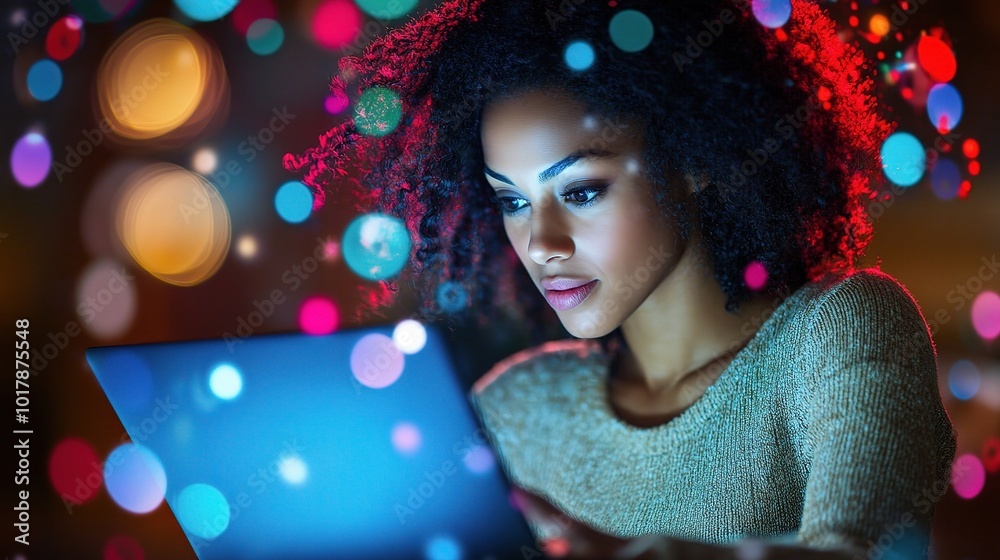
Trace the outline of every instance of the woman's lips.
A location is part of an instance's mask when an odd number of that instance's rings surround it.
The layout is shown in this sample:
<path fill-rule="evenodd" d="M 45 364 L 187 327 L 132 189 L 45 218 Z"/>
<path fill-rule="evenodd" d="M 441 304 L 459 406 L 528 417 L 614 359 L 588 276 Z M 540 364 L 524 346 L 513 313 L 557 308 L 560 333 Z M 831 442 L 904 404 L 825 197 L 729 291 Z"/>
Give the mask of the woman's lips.
<path fill-rule="evenodd" d="M 564 311 L 571 309 L 581 304 L 590 294 L 596 286 L 598 280 L 594 280 L 579 287 L 565 290 L 545 290 L 544 295 L 547 300 L 553 308 Z"/>

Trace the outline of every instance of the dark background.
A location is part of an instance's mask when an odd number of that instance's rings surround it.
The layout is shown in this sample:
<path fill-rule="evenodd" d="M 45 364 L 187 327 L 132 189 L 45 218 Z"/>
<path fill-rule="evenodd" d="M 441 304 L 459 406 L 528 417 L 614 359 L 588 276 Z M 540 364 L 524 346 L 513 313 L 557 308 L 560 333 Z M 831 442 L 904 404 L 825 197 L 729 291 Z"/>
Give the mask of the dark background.
<path fill-rule="evenodd" d="M 139 2 L 118 21 L 85 22 L 81 47 L 61 65 L 64 87 L 51 101 L 37 102 L 25 93 L 25 68 L 45 55 L 45 28 L 14 52 L 8 36 L 21 30 L 18 18 L 41 10 L 37 2 L 5 1 L 0 11 L 5 36 L 0 88 L 3 131 L 0 148 L 6 159 L 0 191 L 0 315 L 13 335 L 15 318 L 29 318 L 32 348 L 41 348 L 69 322 L 83 323 L 76 311 L 80 275 L 97 257 L 84 240 L 94 226 L 85 209 L 103 174 L 122 162 L 170 162 L 190 169 L 195 148 L 212 146 L 220 162 L 243 160 L 238 144 L 267 125 L 273 109 L 285 107 L 296 116 L 222 192 L 232 218 L 232 246 L 221 268 L 208 279 L 187 288 L 166 283 L 147 273 L 125 254 L 116 260 L 134 276 L 135 314 L 125 330 L 112 337 L 100 337 L 85 329 L 31 376 L 31 549 L 11 549 L 34 557 L 191 558 L 186 539 L 165 504 L 146 515 L 131 514 L 116 505 L 104 489 L 69 512 L 48 479 L 49 458 L 55 444 L 69 437 L 84 439 L 102 459 L 122 441 L 123 428 L 94 379 L 83 356 L 86 347 L 220 337 L 254 309 L 252 304 L 280 284 L 282 271 L 312 255 L 317 236 L 337 240 L 354 214 L 348 201 L 332 200 L 302 224 L 287 224 L 276 215 L 272 201 L 278 185 L 295 178 L 281 169 L 281 156 L 313 146 L 317 136 L 342 119 L 323 110 L 323 101 L 342 50 L 322 48 L 313 40 L 309 25 L 320 1 L 274 2 L 286 38 L 277 53 L 262 57 L 251 52 L 229 16 L 213 22 L 192 22 L 166 0 Z M 932 191 L 927 177 L 895 199 L 876 223 L 876 233 L 866 261 L 899 279 L 909 289 L 929 321 L 938 313 L 949 319 L 935 331 L 942 396 L 958 432 L 958 454 L 981 454 L 986 440 L 1000 436 L 1000 343 L 983 341 L 972 329 L 968 302 L 959 310 L 948 295 L 977 275 L 982 259 L 995 257 L 1000 239 L 1000 192 L 997 175 L 1000 75 L 995 70 L 1000 44 L 1000 4 L 990 0 L 926 0 L 903 28 L 904 41 L 888 43 L 887 56 L 913 43 L 922 31 L 939 25 L 949 33 L 959 65 L 953 82 L 966 100 L 963 121 L 953 130 L 960 138 L 980 141 L 982 172 L 976 177 L 962 171 L 973 187 L 966 197 L 942 201 Z M 231 88 L 217 124 L 181 147 L 103 141 L 59 182 L 52 173 L 37 188 L 23 188 L 14 180 L 9 163 L 13 144 L 32 127 L 43 130 L 57 162 L 100 121 L 94 107 L 96 70 L 109 47 L 135 24 L 153 17 L 169 17 L 189 26 L 218 50 Z M 1000 557 L 995 513 L 1000 505 L 1000 478 L 989 472 L 981 494 L 964 500 L 950 488 L 938 507 L 932 538 L 940 558 L 985 560 Z M 399 303 L 380 317 L 358 322 L 352 312 L 361 280 L 338 257 L 324 263 L 254 333 L 295 332 L 297 306 L 309 295 L 324 295 L 339 303 L 342 327 L 393 322 L 411 315 L 417 304 L 403 282 Z M 448 333 L 465 383 L 469 385 L 495 362 L 528 344 L 523 325 L 460 326 Z M 930 147 L 936 135 L 925 113 L 908 105 L 897 87 L 882 83 L 885 100 L 901 126 Z M 983 374 L 981 388 L 973 399 L 955 398 L 947 384 L 949 368 L 959 359 L 972 360 Z M 849 16 L 887 13 L 894 3 L 864 1 L 854 10 L 849 2 L 825 2 L 848 40 L 853 38 Z M 259 249 L 254 259 L 237 256 L 236 240 L 245 233 L 255 236 Z M 981 290 L 1000 291 L 998 278 L 984 278 Z M 75 13 L 91 1 L 60 7 L 60 16 Z M 12 517 L 12 490 L 4 493 L 5 512 Z M 963 169 L 966 161 L 957 144 L 953 158 Z M 862 40 L 866 52 L 873 60 L 879 48 Z M 434 4 L 423 0 L 413 16 Z"/>

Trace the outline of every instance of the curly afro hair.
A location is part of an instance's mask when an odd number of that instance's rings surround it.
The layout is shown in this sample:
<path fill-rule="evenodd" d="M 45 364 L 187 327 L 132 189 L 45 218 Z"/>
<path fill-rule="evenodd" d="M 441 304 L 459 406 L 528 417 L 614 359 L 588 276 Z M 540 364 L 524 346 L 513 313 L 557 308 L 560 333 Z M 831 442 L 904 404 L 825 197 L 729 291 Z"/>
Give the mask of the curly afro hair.
<path fill-rule="evenodd" d="M 775 30 L 758 23 L 747 0 L 450 0 L 376 39 L 358 56 L 343 57 L 330 87 L 336 94 L 355 96 L 379 85 L 397 94 L 403 115 L 397 127 L 375 134 L 357 121 L 373 117 L 357 107 L 353 117 L 320 136 L 318 146 L 284 158 L 285 169 L 300 173 L 316 193 L 315 209 L 323 205 L 326 193 L 350 185 L 357 212 L 382 212 L 405 222 L 413 243 L 410 265 L 404 274 L 421 299 L 418 317 L 428 322 L 467 312 L 483 325 L 503 312 L 519 320 L 528 319 L 534 341 L 559 319 L 534 286 L 506 238 L 498 202 L 484 177 L 479 125 L 482 109 L 492 101 L 531 89 L 553 87 L 569 92 L 604 120 L 640 122 L 645 136 L 645 172 L 655 189 L 660 209 L 679 225 L 686 243 L 692 223 L 697 223 L 715 277 L 727 295 L 726 311 L 737 311 L 740 303 L 758 295 L 785 295 L 822 274 L 855 268 L 873 233 L 864 206 L 884 184 L 878 151 L 894 127 L 881 114 L 865 57 L 858 48 L 840 41 L 831 18 L 811 0 L 792 0 L 791 17 Z M 642 11 L 654 25 L 653 41 L 640 51 L 622 51 L 609 36 L 610 18 L 627 9 Z M 398 288 L 393 281 L 362 284 L 362 314 L 390 304 Z M 569 68 L 563 56 L 568 44 L 586 40 L 595 53 L 595 63 L 583 72 Z M 689 206 L 669 195 L 672 181 L 687 174 L 696 179 L 698 188 Z M 744 271 L 754 261 L 767 270 L 767 285 L 754 292 L 744 282 Z M 605 348 L 622 340 L 618 329 L 600 340 Z"/>

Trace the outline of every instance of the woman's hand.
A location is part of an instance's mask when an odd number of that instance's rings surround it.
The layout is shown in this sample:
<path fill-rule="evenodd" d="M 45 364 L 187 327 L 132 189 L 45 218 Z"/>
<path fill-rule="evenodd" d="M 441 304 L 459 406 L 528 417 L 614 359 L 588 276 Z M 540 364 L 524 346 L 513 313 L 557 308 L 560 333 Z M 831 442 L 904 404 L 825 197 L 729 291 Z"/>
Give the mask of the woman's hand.
<path fill-rule="evenodd" d="M 635 539 L 624 539 L 604 533 L 565 514 L 543 497 L 519 487 L 514 487 L 515 500 L 524 514 L 534 522 L 545 527 L 549 527 L 557 536 L 541 543 L 546 555 L 556 558 L 587 560 L 596 559 L 646 560 L 671 558 L 670 549 L 672 539 L 664 536 L 652 535 Z"/>

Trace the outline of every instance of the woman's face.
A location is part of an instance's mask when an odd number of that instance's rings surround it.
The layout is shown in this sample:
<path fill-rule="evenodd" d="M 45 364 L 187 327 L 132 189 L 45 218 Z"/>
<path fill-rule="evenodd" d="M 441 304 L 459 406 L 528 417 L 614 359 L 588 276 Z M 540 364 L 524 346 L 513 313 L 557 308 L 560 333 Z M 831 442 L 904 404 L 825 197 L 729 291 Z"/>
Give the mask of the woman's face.
<path fill-rule="evenodd" d="M 506 234 L 536 286 L 551 304 L 568 332 L 579 339 L 604 336 L 622 324 L 674 268 L 678 258 L 674 230 L 658 209 L 652 187 L 639 171 L 646 166 L 642 156 L 643 142 L 639 128 L 586 113 L 582 104 L 558 92 L 537 90 L 516 97 L 499 100 L 485 108 L 481 128 L 487 180 L 500 200 Z M 569 279 L 569 285 L 549 285 L 553 277 Z M 552 290 L 585 284 L 582 289 L 561 291 Z"/>

